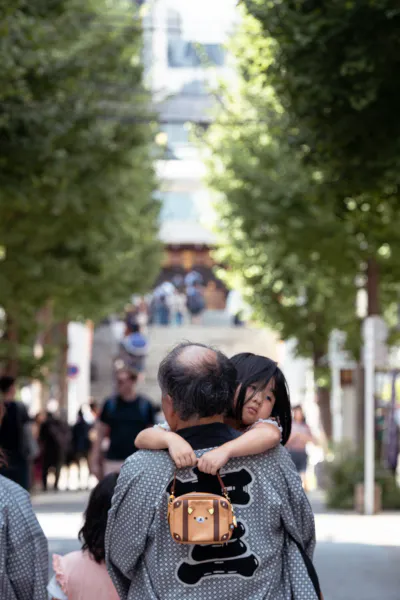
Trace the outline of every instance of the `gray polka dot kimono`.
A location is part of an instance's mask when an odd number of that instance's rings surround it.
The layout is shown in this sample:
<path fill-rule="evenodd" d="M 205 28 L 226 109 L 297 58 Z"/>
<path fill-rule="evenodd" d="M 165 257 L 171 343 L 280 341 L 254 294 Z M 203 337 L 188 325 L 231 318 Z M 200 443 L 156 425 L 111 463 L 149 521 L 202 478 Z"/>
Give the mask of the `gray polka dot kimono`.
<path fill-rule="evenodd" d="M 175 600 L 180 597 L 189 600 L 208 600 L 228 598 L 232 600 L 316 600 L 317 596 L 298 548 L 288 532 L 302 545 L 308 556 L 312 558 L 315 542 L 314 517 L 295 468 L 286 450 L 280 446 L 263 455 L 233 459 L 220 471 L 235 508 L 238 524 L 231 541 L 224 545 L 192 546 L 181 545 L 172 540 L 167 521 L 167 501 L 174 470 L 174 466 L 167 452 L 141 451 L 129 458 L 121 471 L 109 516 L 106 538 L 106 557 L 109 573 L 122 600 Z M 196 490 L 205 476 L 196 470 L 186 469 L 178 472 L 178 495 Z M 195 451 L 199 457 L 205 451 Z"/>
<path fill-rule="evenodd" d="M 48 596 L 46 590 L 49 566 L 47 541 L 33 512 L 28 493 L 12 481 L 0 476 L 0 600 L 47 600 Z"/>

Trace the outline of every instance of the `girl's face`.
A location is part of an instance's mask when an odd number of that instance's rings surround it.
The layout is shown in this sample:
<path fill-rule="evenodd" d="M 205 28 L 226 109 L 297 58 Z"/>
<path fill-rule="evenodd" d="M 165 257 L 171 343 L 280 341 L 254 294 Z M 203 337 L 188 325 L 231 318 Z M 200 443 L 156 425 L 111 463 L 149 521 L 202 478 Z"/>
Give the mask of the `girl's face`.
<path fill-rule="evenodd" d="M 260 419 L 269 419 L 276 401 L 274 388 L 276 384 L 273 377 L 263 389 L 259 389 L 261 384 L 256 382 L 247 387 L 245 404 L 244 404 L 242 412 L 242 421 L 244 425 L 248 426 L 253 424 Z"/>

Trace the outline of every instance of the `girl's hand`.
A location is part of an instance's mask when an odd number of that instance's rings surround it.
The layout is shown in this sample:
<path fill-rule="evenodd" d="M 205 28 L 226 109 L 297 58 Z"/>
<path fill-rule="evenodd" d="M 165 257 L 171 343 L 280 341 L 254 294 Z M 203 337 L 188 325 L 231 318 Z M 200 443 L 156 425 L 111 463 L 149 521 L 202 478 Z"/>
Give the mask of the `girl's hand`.
<path fill-rule="evenodd" d="M 198 469 L 203 472 L 212 475 L 216 475 L 217 471 L 222 467 L 229 461 L 230 457 L 228 450 L 227 450 L 222 446 L 204 454 L 198 461 Z"/>
<path fill-rule="evenodd" d="M 177 434 L 169 433 L 168 449 L 171 457 L 175 464 L 178 469 L 188 467 L 194 467 L 197 463 L 197 458 L 190 444 Z"/>

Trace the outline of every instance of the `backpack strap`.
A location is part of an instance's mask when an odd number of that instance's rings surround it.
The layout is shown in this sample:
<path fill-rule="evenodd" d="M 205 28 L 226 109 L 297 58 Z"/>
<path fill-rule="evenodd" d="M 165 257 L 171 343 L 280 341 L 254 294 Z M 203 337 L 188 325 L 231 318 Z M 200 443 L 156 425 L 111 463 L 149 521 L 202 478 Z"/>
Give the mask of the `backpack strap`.
<path fill-rule="evenodd" d="M 286 530 L 289 537 L 296 545 L 299 550 L 305 564 L 307 571 L 316 593 L 319 600 L 323 600 L 323 598 L 321 590 L 318 576 L 316 570 L 312 561 L 305 551 L 301 543 L 298 542 L 290 532 Z"/>
<path fill-rule="evenodd" d="M 141 396 L 139 396 L 136 401 L 138 404 L 139 411 L 141 416 L 143 420 L 147 422 L 149 421 L 148 416 L 149 418 L 149 408 L 148 401 L 144 398 Z"/>
<path fill-rule="evenodd" d="M 117 407 L 117 396 L 115 395 L 108 398 L 109 399 L 105 402 L 108 404 L 108 409 L 110 414 L 113 414 L 115 411 Z"/>

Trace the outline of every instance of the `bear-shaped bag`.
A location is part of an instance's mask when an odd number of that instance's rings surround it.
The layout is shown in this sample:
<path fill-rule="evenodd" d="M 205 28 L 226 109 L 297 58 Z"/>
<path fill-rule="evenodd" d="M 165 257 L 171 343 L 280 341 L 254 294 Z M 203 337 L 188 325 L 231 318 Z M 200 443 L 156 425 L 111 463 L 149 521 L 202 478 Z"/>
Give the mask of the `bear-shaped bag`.
<path fill-rule="evenodd" d="M 222 489 L 223 496 L 209 493 L 192 492 L 175 498 L 176 475 L 171 491 L 168 508 L 168 519 L 171 535 L 175 542 L 182 544 L 224 544 L 230 540 L 236 525 L 236 520 L 231 502 L 222 480 L 218 474 L 219 481 Z"/>

